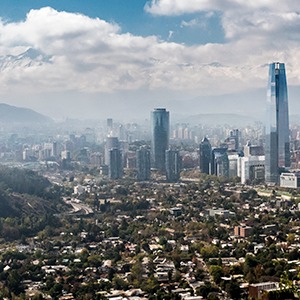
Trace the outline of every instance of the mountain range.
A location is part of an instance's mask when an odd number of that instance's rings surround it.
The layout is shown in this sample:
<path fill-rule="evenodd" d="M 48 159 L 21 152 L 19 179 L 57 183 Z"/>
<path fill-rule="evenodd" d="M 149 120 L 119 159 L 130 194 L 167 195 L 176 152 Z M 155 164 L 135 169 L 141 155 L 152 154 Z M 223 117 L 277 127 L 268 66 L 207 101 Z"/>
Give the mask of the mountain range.
<path fill-rule="evenodd" d="M 23 52 L 18 55 L 10 55 L 0 56 L 0 70 L 2 71 L 19 67 L 26 67 L 37 66 L 41 65 L 45 63 L 51 63 L 51 57 L 42 53 L 42 52 L 36 49 L 30 48 Z"/>
<path fill-rule="evenodd" d="M 93 93 L 89 94 L 72 91 L 48 93 L 43 94 L 43 99 L 41 103 L 40 94 L 25 96 L 6 96 L 6 103 L 13 102 L 20 106 L 27 106 L 35 108 L 40 111 L 57 119 L 73 118 L 84 119 L 95 119 L 111 117 L 123 122 L 134 121 L 140 122 L 149 118 L 150 112 L 156 107 L 165 107 L 170 111 L 172 123 L 209 124 L 229 124 L 237 126 L 251 124 L 257 121 L 264 123 L 265 117 L 266 88 L 258 88 L 233 94 L 218 95 L 210 96 L 200 95 L 193 98 L 185 98 L 184 94 L 176 92 L 170 94 L 162 91 L 124 91 L 119 94 L 105 94 Z M 52 63 L 52 57 L 37 49 L 30 48 L 17 55 L 8 55 L 0 56 L 0 70 L 4 72 L 10 69 L 28 68 Z M 46 123 L 53 122 L 50 118 L 30 109 L 0 103 L 0 124 L 15 123 Z M 290 119 L 291 123 L 299 123 L 300 105 L 298 98 L 300 87 L 296 86 L 289 86 L 289 108 L 291 114 Z M 219 62 L 208 64 L 213 67 L 219 67 Z"/>
<path fill-rule="evenodd" d="M 18 107 L 9 105 L 4 103 L 0 103 L 0 123 L 5 124 L 27 123 L 37 124 L 38 123 L 52 123 L 53 121 L 52 119 L 37 112 L 31 109 Z"/>

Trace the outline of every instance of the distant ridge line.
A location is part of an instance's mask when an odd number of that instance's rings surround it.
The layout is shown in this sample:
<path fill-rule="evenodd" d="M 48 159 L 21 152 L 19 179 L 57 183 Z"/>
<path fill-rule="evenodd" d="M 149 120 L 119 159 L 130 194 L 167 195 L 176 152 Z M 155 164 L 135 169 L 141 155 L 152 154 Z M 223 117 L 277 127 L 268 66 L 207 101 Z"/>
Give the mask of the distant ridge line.
<path fill-rule="evenodd" d="M 0 123 L 51 123 L 54 121 L 49 117 L 45 116 L 31 109 L 27 108 L 13 106 L 5 103 L 0 103 Z"/>

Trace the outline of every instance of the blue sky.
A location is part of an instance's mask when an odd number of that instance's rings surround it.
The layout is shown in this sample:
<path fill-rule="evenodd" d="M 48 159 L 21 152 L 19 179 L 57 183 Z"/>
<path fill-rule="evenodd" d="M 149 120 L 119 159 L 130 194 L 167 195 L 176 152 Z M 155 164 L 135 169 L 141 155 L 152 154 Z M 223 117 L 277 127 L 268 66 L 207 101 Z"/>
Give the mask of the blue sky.
<path fill-rule="evenodd" d="M 247 113 L 246 105 L 256 90 L 264 91 L 266 86 L 269 62 L 278 61 L 285 62 L 289 85 L 297 88 L 300 84 L 300 25 L 299 0 L 251 0 L 247 1 L 233 0 L 126 0 L 55 0 L 51 1 L 35 0 L 0 0 L 0 97 L 10 104 L 30 107 L 46 114 L 66 116 L 69 112 L 74 116 L 82 116 L 82 109 L 88 110 L 87 115 L 111 114 L 115 107 L 125 107 L 132 113 L 140 104 L 147 114 L 154 106 L 167 106 L 171 110 L 181 112 L 184 106 L 186 114 L 196 112 L 190 108 L 197 104 L 201 112 L 222 111 L 226 110 Z M 233 100 L 234 105 L 223 107 L 218 104 L 223 95 Z M 265 93 L 261 93 L 258 104 L 253 109 L 263 105 Z M 113 107 L 108 103 L 114 103 Z"/>
<path fill-rule="evenodd" d="M 182 16 L 155 16 L 145 11 L 146 0 L 131 0 L 127 1 L 121 0 L 89 0 L 85 1 L 75 0 L 57 0 L 49 1 L 27 0 L 23 1 L 17 0 L 2 0 L 0 5 L 1 11 L 1 17 L 10 21 L 18 21 L 23 20 L 30 9 L 39 9 L 46 6 L 49 6 L 57 10 L 83 14 L 93 18 L 100 18 L 110 22 L 118 23 L 122 28 L 122 32 L 131 32 L 132 34 L 145 36 L 154 35 L 161 37 L 162 39 L 190 45 L 219 42 L 224 42 L 224 35 L 220 20 L 219 14 L 215 14 L 209 18 L 206 17 L 206 13 L 197 14 L 193 13 L 187 13 Z M 189 26 L 183 26 L 182 21 L 187 23 L 195 18 L 201 22 L 205 23 L 205 28 L 200 25 L 195 27 Z"/>

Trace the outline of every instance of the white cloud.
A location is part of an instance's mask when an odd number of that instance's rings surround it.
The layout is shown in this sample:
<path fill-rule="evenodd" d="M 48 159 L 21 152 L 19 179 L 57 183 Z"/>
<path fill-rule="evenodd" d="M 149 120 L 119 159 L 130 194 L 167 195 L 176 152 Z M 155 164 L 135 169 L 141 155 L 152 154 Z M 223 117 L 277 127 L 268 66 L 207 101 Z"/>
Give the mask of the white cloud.
<path fill-rule="evenodd" d="M 146 11 L 152 14 L 159 15 L 179 15 L 187 13 L 193 13 L 212 10 L 218 10 L 222 6 L 221 2 L 228 2 L 228 0 L 187 0 L 189 1 L 181 0 L 153 0 L 146 3 L 145 8 Z"/>
<path fill-rule="evenodd" d="M 169 42 L 172 38 L 174 34 L 174 31 L 170 30 L 168 36 L 168 40 Z"/>
<path fill-rule="evenodd" d="M 258 9 L 282 11 L 293 10 L 299 10 L 299 4 L 298 0 L 250 0 L 247 1 L 243 0 L 175 0 L 152 0 L 147 2 L 145 6 L 145 10 L 150 13 L 157 15 L 177 15 L 207 11 L 212 11 L 210 10 L 218 11 L 239 10 L 241 9 L 254 10 Z"/>
<path fill-rule="evenodd" d="M 215 13 L 212 11 L 210 11 L 196 18 L 193 18 L 189 20 L 182 20 L 180 24 L 180 27 L 183 28 L 191 28 L 196 29 L 209 30 L 209 23 L 211 18 L 215 16 Z"/>
<path fill-rule="evenodd" d="M 180 26 L 183 27 L 188 27 L 193 28 L 197 27 L 202 28 L 206 28 L 207 26 L 207 22 L 203 20 L 198 19 L 194 18 L 196 19 L 192 19 L 188 21 L 184 21 L 184 20 L 182 21 Z"/>
<path fill-rule="evenodd" d="M 224 16 L 223 25 L 230 40 L 225 44 L 210 44 L 195 46 L 189 46 L 160 40 L 154 36 L 143 37 L 121 32 L 119 25 L 77 14 L 57 11 L 48 7 L 37 10 L 31 10 L 24 21 L 7 23 L 0 21 L 0 62 L 5 62 L 0 73 L 0 90 L 2 95 L 17 91 L 21 93 L 35 93 L 70 91 L 92 93 L 108 93 L 142 90 L 146 91 L 165 90 L 179 91 L 185 93 L 186 97 L 198 95 L 208 95 L 229 93 L 266 85 L 267 71 L 266 63 L 276 60 L 281 60 L 287 62 L 287 72 L 290 84 L 300 84 L 300 55 L 297 29 L 299 22 L 299 15 L 295 12 L 273 12 L 265 17 L 260 11 L 251 13 L 248 9 L 245 15 L 234 15 L 232 10 Z M 18 55 L 29 48 L 36 49 L 49 58 L 46 62 L 36 59 L 33 63 L 23 60 L 14 60 L 6 55 Z M 212 8 L 211 3 L 221 6 L 221 2 L 216 0 L 202 1 L 190 0 L 191 5 L 200 2 L 208 9 Z M 186 3 L 180 0 L 156 2 L 163 3 Z M 237 7 L 241 1 L 228 1 L 233 7 Z M 266 5 L 271 1 L 262 1 Z"/>
<path fill-rule="evenodd" d="M 16 23 L 2 23 L 0 27 L 0 42 L 8 46 L 29 45 L 35 48 L 47 48 L 47 51 L 57 55 L 68 43 L 73 43 L 74 47 L 76 41 L 76 49 L 81 50 L 88 48 L 100 46 L 96 43 L 105 35 L 116 34 L 120 30 L 119 26 L 115 24 L 111 24 L 99 19 L 92 19 L 83 15 L 64 12 L 59 12 L 49 7 L 46 7 L 39 10 L 32 10 L 28 13 L 25 21 Z"/>
<path fill-rule="evenodd" d="M 192 14 L 199 14 L 199 16 L 189 21 L 182 21 L 180 26 L 191 27 L 197 25 L 201 15 L 206 12 L 210 14 L 214 12 L 218 12 L 227 42 L 223 45 L 205 45 L 197 47 L 200 54 L 208 62 L 215 60 L 229 66 L 231 71 L 224 80 L 234 89 L 230 82 L 230 77 L 235 78 L 235 73 L 239 87 L 254 84 L 261 85 L 263 78 L 266 79 L 266 71 L 258 68 L 259 65 L 263 65 L 269 62 L 281 60 L 287 63 L 287 74 L 292 73 L 290 83 L 299 84 L 300 74 L 297 70 L 300 65 L 298 61 L 300 57 L 299 50 L 300 34 L 299 30 L 300 26 L 299 0 L 248 0 L 250 1 L 239 0 L 151 0 L 145 6 L 145 10 L 149 13 L 156 15 L 163 15 L 167 16 Z M 213 74 L 217 76 L 218 72 L 223 73 L 225 68 L 219 67 L 214 70 L 215 74 L 213 73 L 208 74 L 208 79 Z M 209 30 L 209 23 L 205 23 Z M 227 89 L 224 86 L 221 90 Z"/>
<path fill-rule="evenodd" d="M 288 38 L 292 35 L 296 35 L 299 40 L 299 27 L 300 19 L 299 0 L 250 0 L 248 1 L 240 0 L 157 0 L 151 0 L 145 6 L 145 10 L 150 13 L 156 15 L 164 15 L 168 16 L 175 15 L 182 15 L 192 13 L 209 12 L 207 13 L 219 12 L 221 17 L 221 21 L 224 29 L 225 35 L 228 39 L 233 39 L 243 37 L 245 38 L 247 34 L 264 35 L 264 33 L 278 35 L 278 31 L 280 32 L 284 31 L 290 34 L 285 38 Z M 197 24 L 197 17 L 189 22 L 183 21 L 181 26 L 192 26 Z"/>

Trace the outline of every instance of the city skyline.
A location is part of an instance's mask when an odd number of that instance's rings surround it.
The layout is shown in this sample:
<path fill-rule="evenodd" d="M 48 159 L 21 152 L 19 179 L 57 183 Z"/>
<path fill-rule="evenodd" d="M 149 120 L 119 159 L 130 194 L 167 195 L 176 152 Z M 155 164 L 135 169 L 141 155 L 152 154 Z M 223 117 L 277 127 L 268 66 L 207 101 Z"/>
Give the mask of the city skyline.
<path fill-rule="evenodd" d="M 28 107 L 55 118 L 77 117 L 82 118 L 93 118 L 110 115 L 114 118 L 124 117 L 133 118 L 138 115 L 144 118 L 153 107 L 167 107 L 176 114 L 192 114 L 196 108 L 199 113 L 228 112 L 258 114 L 264 103 L 268 64 L 274 61 L 284 61 L 289 71 L 290 105 L 296 113 L 300 112 L 297 100 L 300 94 L 299 39 L 298 27 L 300 20 L 297 0 L 268 2 L 260 1 L 245 3 L 236 0 L 216 1 L 196 0 L 187 2 L 182 0 L 170 2 L 165 0 L 141 1 L 134 0 L 125 5 L 115 0 L 94 1 L 90 0 L 84 3 L 69 0 L 59 1 L 28 1 L 20 4 L 17 0 L 1 1 L 1 30 L 0 66 L 2 71 L 0 82 L 2 102 L 23 107 Z M 275 40 L 282 41 L 279 45 Z"/>

